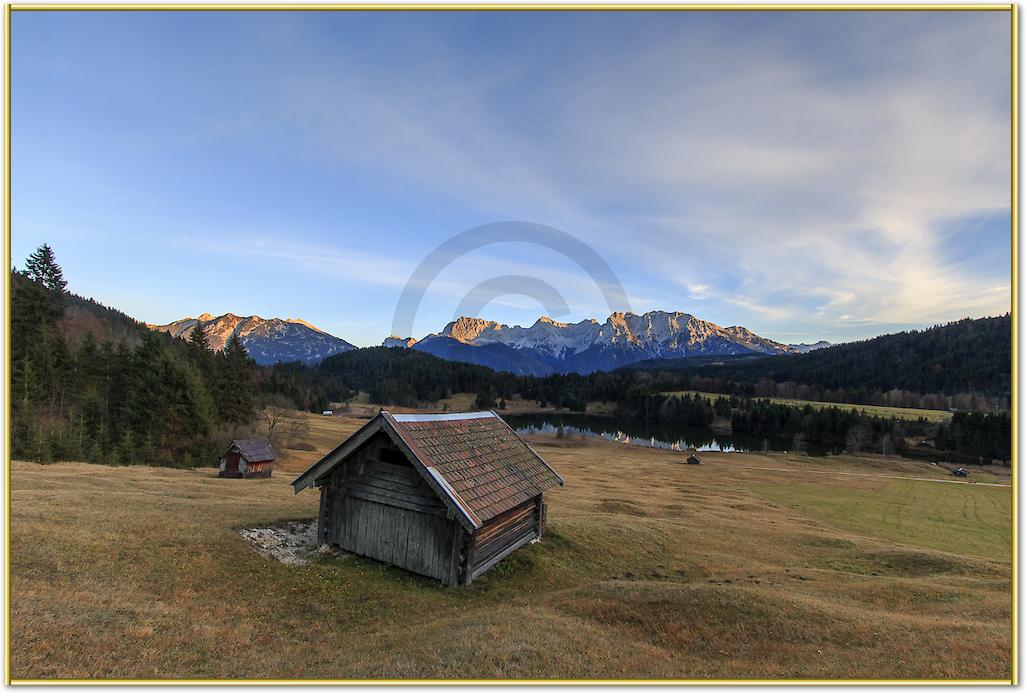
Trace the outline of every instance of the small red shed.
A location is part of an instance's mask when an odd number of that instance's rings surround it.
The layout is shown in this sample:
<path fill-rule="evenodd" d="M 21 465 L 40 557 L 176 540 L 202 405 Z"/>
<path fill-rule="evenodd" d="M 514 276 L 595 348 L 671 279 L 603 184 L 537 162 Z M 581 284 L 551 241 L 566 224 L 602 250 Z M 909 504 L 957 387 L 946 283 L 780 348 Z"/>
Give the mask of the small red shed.
<path fill-rule="evenodd" d="M 222 455 L 219 461 L 219 477 L 228 478 L 256 478 L 271 477 L 273 464 L 276 459 L 276 455 L 268 440 L 264 439 L 243 439 L 234 441 Z"/>

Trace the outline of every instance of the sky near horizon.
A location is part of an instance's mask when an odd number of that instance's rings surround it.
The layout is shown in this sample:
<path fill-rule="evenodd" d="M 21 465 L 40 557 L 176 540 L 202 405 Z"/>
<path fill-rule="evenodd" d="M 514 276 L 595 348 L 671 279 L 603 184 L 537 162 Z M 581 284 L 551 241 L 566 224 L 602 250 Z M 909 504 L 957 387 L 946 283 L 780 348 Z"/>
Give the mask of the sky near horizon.
<path fill-rule="evenodd" d="M 17 266 L 42 241 L 53 246 L 72 290 L 155 324 L 205 312 L 302 318 L 359 346 L 377 345 L 390 331 L 399 296 L 417 265 L 446 239 L 496 221 L 528 221 L 556 228 L 582 241 L 613 269 L 634 312 L 681 310 L 725 326 L 739 324 L 780 342 L 842 341 L 1011 310 L 1010 21 L 1008 12 L 285 12 L 12 12 L 12 262 Z M 461 305 L 480 307 L 480 317 L 526 326 L 545 313 L 565 322 L 607 317 L 611 304 L 575 254 L 526 242 L 503 242 L 452 255 L 424 292 L 412 337 L 440 330 Z"/>

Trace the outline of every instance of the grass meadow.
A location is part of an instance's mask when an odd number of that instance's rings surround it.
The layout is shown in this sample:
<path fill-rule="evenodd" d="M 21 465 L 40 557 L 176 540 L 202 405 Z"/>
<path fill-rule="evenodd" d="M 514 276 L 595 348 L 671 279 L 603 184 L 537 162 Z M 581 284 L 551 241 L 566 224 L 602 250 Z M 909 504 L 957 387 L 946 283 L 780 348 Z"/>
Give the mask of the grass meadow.
<path fill-rule="evenodd" d="M 694 679 L 848 678 L 1009 679 L 1011 664 L 1011 488 L 949 482 L 945 471 L 916 461 L 874 458 L 815 459 L 780 455 L 706 454 L 701 466 L 681 465 L 681 454 L 596 441 L 533 437 L 532 444 L 568 482 L 549 495 L 549 532 L 542 542 L 522 549 L 467 588 L 451 588 L 366 559 L 335 554 L 294 567 L 260 556 L 239 535 L 237 529 L 316 517 L 319 496 L 310 490 L 294 496 L 287 482 L 363 423 L 357 419 L 311 416 L 311 452 L 288 451 L 270 480 L 218 480 L 214 468 L 190 470 L 12 462 L 10 674 L 14 679 L 87 678 L 661 678 Z"/>
<path fill-rule="evenodd" d="M 951 412 L 940 410 L 868 405 L 823 402 L 772 397 L 760 399 L 767 399 L 772 402 L 798 407 L 809 405 L 816 409 L 827 407 L 835 407 L 846 410 L 853 409 L 870 416 L 888 417 L 909 420 L 916 420 L 923 418 L 933 423 L 949 421 L 952 417 Z M 669 391 L 662 394 L 675 395 L 698 395 L 710 399 L 718 399 L 729 395 L 702 392 L 691 390 Z"/>

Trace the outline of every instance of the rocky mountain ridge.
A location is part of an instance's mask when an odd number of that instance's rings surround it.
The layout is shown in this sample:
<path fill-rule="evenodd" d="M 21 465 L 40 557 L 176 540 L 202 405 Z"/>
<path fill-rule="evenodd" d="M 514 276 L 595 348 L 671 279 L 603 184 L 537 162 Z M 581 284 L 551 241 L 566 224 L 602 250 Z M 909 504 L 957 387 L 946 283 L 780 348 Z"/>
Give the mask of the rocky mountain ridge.
<path fill-rule="evenodd" d="M 259 316 L 238 316 L 230 312 L 217 317 L 204 313 L 196 317 L 186 317 L 165 325 L 146 324 L 151 329 L 169 333 L 173 336 L 187 339 L 198 324 L 206 333 L 211 350 L 221 351 L 233 334 L 238 334 L 251 357 L 259 364 L 266 365 L 278 362 L 293 362 L 316 363 L 331 355 L 355 349 L 353 345 L 318 328 L 303 320 L 294 318 L 283 319 L 277 318 L 265 319 Z"/>
<path fill-rule="evenodd" d="M 511 326 L 475 317 L 461 317 L 447 324 L 444 329 L 419 340 L 388 337 L 385 346 L 406 346 L 445 358 L 470 362 L 520 374 L 544 375 L 550 373 L 571 372 L 586 373 L 602 370 L 611 370 L 643 360 L 659 358 L 683 358 L 694 355 L 787 354 L 799 353 L 799 348 L 762 337 L 742 326 L 723 327 L 683 312 L 652 311 L 641 315 L 629 312 L 614 312 L 603 323 L 593 319 L 564 324 L 543 315 L 531 327 Z"/>

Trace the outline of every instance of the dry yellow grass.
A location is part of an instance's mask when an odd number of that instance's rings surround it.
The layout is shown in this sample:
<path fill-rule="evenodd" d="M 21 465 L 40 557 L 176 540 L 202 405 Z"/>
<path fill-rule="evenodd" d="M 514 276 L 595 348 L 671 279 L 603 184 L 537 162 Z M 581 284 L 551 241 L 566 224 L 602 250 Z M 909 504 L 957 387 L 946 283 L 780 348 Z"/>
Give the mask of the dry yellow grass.
<path fill-rule="evenodd" d="M 883 474 L 942 478 L 930 465 L 904 461 L 843 459 L 813 461 L 783 456 L 708 454 L 702 466 L 684 466 L 676 454 L 591 441 L 532 440 L 532 444 L 568 481 L 549 496 L 550 532 L 543 542 L 518 552 L 468 588 L 452 589 L 366 559 L 335 557 L 297 568 L 255 554 L 235 530 L 316 515 L 316 493 L 292 494 L 287 482 L 362 421 L 312 416 L 314 453 L 289 452 L 269 480 L 218 480 L 214 471 L 13 462 L 11 674 L 16 679 L 64 677 L 482 678 L 1008 678 L 1010 674 L 1010 596 L 1009 489 L 918 481 L 930 490 L 892 498 L 908 532 L 883 518 L 875 525 L 871 513 L 852 524 L 830 502 L 857 493 L 891 493 Z M 941 496 L 944 504 L 974 503 L 978 513 L 958 514 L 958 531 L 980 532 L 982 552 L 954 544 L 941 551 L 944 526 L 931 521 L 929 534 L 913 530 Z"/>

